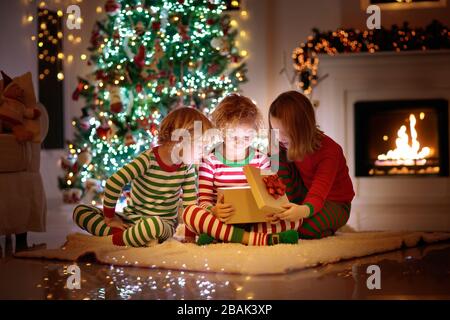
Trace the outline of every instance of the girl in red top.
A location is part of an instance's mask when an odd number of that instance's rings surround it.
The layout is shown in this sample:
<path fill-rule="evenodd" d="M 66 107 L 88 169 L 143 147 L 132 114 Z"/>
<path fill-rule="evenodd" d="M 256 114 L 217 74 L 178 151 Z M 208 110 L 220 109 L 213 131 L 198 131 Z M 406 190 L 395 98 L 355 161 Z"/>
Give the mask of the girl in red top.
<path fill-rule="evenodd" d="M 294 229 L 298 230 L 300 238 L 321 238 L 333 234 L 336 230 L 345 225 L 349 218 L 351 203 L 354 196 L 354 192 L 343 152 L 342 147 L 321 131 L 317 126 L 313 107 L 308 98 L 299 92 L 291 91 L 280 94 L 271 105 L 269 111 L 269 120 L 271 128 L 279 130 L 280 138 L 280 167 L 278 173 L 280 177 L 287 186 L 287 195 L 291 202 L 285 206 L 286 211 L 268 216 L 269 224 L 258 224 L 256 232 L 278 232 L 289 229 Z"/>

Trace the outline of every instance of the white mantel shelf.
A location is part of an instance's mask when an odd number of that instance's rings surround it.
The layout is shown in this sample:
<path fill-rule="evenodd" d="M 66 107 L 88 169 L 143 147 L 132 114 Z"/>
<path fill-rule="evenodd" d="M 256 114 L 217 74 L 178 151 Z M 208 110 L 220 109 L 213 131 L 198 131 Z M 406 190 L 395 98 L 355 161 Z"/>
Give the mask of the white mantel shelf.
<path fill-rule="evenodd" d="M 338 54 L 334 56 L 323 54 L 319 55 L 319 76 L 328 75 L 314 90 L 313 100 L 319 100 L 320 104 L 316 111 L 319 125 L 343 147 L 356 193 L 349 224 L 359 230 L 441 230 L 450 231 L 450 177 L 354 177 L 354 103 L 358 101 L 409 99 L 425 99 L 442 98 L 450 101 L 450 50 L 428 50 L 426 51 L 415 51 Z"/>

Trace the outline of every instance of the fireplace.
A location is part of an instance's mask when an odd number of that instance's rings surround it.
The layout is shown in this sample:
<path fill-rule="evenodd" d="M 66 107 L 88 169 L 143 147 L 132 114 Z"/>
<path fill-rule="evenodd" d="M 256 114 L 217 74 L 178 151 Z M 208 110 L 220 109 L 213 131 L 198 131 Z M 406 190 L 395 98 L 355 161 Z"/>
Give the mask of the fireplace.
<path fill-rule="evenodd" d="M 407 100 L 365 101 L 354 103 L 355 127 L 355 177 L 400 176 L 449 176 L 448 116 L 448 101 L 443 99 L 430 99 L 426 100 Z"/>

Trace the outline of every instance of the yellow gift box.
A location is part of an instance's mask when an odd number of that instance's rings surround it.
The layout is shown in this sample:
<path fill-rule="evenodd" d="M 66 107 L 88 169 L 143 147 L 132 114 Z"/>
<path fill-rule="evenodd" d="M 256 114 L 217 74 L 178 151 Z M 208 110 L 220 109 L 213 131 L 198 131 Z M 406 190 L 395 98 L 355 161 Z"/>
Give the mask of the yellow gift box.
<path fill-rule="evenodd" d="M 263 179 L 263 175 L 260 169 L 246 164 L 243 169 L 248 182 L 249 186 L 245 187 L 236 187 L 218 188 L 218 195 L 224 194 L 224 202 L 233 205 L 235 212 L 227 223 L 230 224 L 252 223 L 265 222 L 266 220 L 266 215 L 270 213 L 275 213 L 283 211 L 282 205 L 290 202 L 285 194 L 277 199 L 276 199 L 268 192 Z"/>

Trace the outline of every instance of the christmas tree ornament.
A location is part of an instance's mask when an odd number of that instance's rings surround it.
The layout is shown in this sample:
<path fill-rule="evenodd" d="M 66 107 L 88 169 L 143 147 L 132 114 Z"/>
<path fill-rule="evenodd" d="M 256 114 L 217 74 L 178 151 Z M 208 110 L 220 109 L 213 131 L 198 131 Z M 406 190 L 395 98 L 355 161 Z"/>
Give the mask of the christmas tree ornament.
<path fill-rule="evenodd" d="M 96 203 L 95 199 L 98 199 L 99 194 L 101 194 L 103 190 L 101 186 L 101 182 L 97 179 L 89 178 L 90 179 L 86 179 L 86 181 L 84 184 L 84 189 L 83 202 L 86 203 L 92 204 L 94 200 Z"/>
<path fill-rule="evenodd" d="M 170 74 L 169 78 L 169 82 L 170 86 L 173 86 L 171 87 L 175 86 L 177 78 L 176 77 L 173 73 L 171 74 Z"/>
<path fill-rule="evenodd" d="M 208 67 L 208 74 L 210 75 L 214 75 L 218 73 L 220 66 L 217 64 L 213 64 L 209 66 Z"/>
<path fill-rule="evenodd" d="M 85 148 L 79 153 L 77 158 L 77 162 L 80 167 L 84 165 L 90 164 L 92 160 L 92 155 L 89 149 L 87 148 Z"/>
<path fill-rule="evenodd" d="M 125 135 L 124 140 L 124 141 L 125 146 L 128 146 L 136 144 L 136 141 L 131 131 L 129 129 Z"/>
<path fill-rule="evenodd" d="M 224 46 L 224 39 L 220 37 L 216 37 L 212 39 L 211 38 L 210 45 L 218 51 L 222 50 L 222 49 Z"/>
<path fill-rule="evenodd" d="M 152 23 L 151 27 L 153 31 L 159 31 L 161 27 L 161 22 L 157 21 L 156 21 L 152 22 Z"/>
<path fill-rule="evenodd" d="M 225 41 L 224 40 L 223 45 L 220 49 L 220 51 L 219 51 L 222 56 L 228 56 L 230 53 L 230 46 L 228 42 Z"/>
<path fill-rule="evenodd" d="M 107 0 L 104 7 L 107 14 L 111 16 L 115 16 L 119 11 L 121 7 L 121 5 L 115 0 Z"/>
<path fill-rule="evenodd" d="M 111 128 L 107 122 L 105 121 L 103 121 L 99 127 L 96 130 L 97 137 L 102 140 L 107 140 L 111 135 Z"/>
<path fill-rule="evenodd" d="M 135 64 L 138 68 L 143 68 L 145 64 L 145 46 L 143 45 L 141 45 L 138 50 L 138 52 L 135 56 L 133 60 Z"/>
<path fill-rule="evenodd" d="M 90 121 L 90 117 L 88 116 L 86 116 L 79 119 L 79 123 L 81 130 L 85 131 L 85 132 L 89 130 L 91 127 Z"/>
<path fill-rule="evenodd" d="M 190 39 L 190 37 L 188 33 L 189 31 L 189 27 L 181 23 L 179 23 L 178 26 L 178 31 L 181 37 L 182 41 L 189 41 Z"/>
<path fill-rule="evenodd" d="M 79 97 L 81 93 L 84 89 L 85 85 L 87 85 L 87 82 L 82 80 L 79 80 L 78 84 L 76 88 L 72 94 L 72 100 L 74 101 L 78 101 Z"/>
<path fill-rule="evenodd" d="M 154 71 L 155 73 L 159 72 L 158 65 L 159 62 L 164 55 L 164 53 L 161 45 L 159 40 L 156 40 L 154 46 L 155 49 L 153 57 L 151 62 L 149 66 L 149 69 Z"/>
<path fill-rule="evenodd" d="M 230 57 L 232 63 L 239 63 L 241 61 L 241 57 L 238 55 L 232 55 L 231 58 Z"/>
<path fill-rule="evenodd" d="M 104 70 L 97 70 L 95 74 L 95 79 L 100 81 L 107 82 L 108 78 L 108 76 L 105 72 Z"/>
<path fill-rule="evenodd" d="M 116 86 L 111 86 L 109 90 L 110 104 L 110 108 L 111 112 L 115 113 L 119 113 L 123 110 L 123 106 L 120 94 L 120 88 Z"/>
<path fill-rule="evenodd" d="M 146 30 L 146 29 L 143 22 L 142 21 L 138 21 L 136 25 L 135 26 L 135 31 L 138 36 L 140 36 L 144 34 Z"/>
<path fill-rule="evenodd" d="M 73 156 L 69 156 L 67 157 L 61 157 L 60 160 L 60 167 L 66 171 L 71 170 L 72 172 L 78 170 L 73 170 L 77 168 L 73 166 L 76 164 L 76 160 Z"/>

